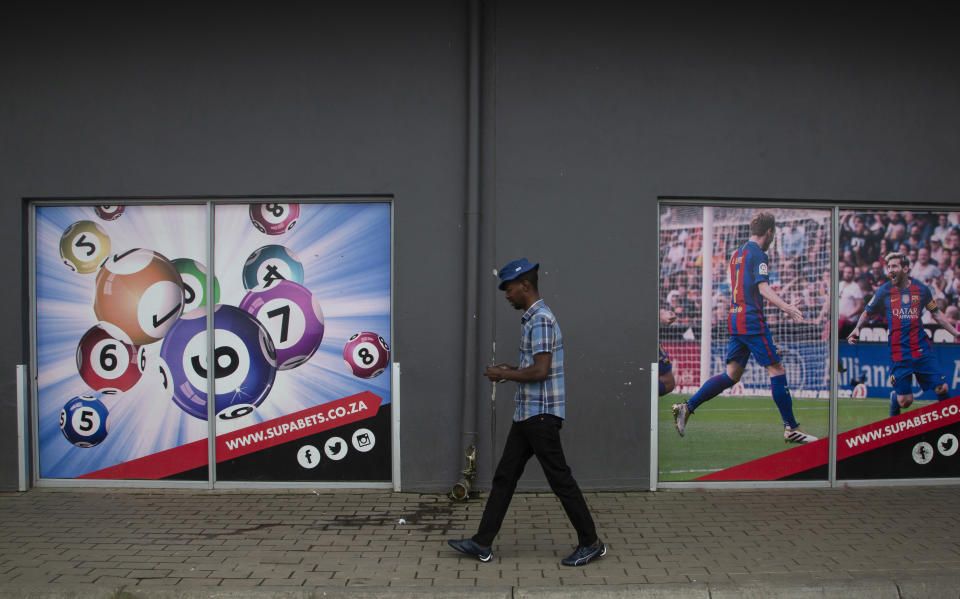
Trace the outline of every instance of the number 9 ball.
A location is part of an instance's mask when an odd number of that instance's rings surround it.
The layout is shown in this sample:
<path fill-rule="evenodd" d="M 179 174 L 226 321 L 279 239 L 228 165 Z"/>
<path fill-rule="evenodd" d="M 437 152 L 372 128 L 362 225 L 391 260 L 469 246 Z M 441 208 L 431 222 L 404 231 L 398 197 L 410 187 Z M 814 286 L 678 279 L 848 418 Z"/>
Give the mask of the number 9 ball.
<path fill-rule="evenodd" d="M 77 447 L 86 448 L 94 447 L 103 441 L 108 433 L 108 423 L 109 413 L 106 407 L 99 398 L 99 394 L 94 395 L 82 395 L 73 398 L 66 403 L 60 414 L 60 427 L 63 434 L 68 441 Z"/>
<path fill-rule="evenodd" d="M 372 378 L 380 375 L 385 369 L 389 361 L 389 347 L 382 337 L 372 332 L 361 332 L 353 335 L 346 343 L 343 352 L 343 358 L 347 366 L 354 375 L 360 378 Z"/>
<path fill-rule="evenodd" d="M 213 360 L 208 359 L 206 308 L 198 308 L 182 316 L 170 330 L 162 343 L 159 356 L 164 388 L 178 406 L 193 417 L 203 420 L 207 420 L 208 378 L 211 361 L 213 369 L 215 400 L 215 412 L 219 420 L 227 420 L 248 414 L 265 400 L 274 382 L 276 374 L 276 351 L 268 332 L 252 315 L 236 307 L 228 305 L 216 305 L 214 311 L 214 338 L 215 344 Z"/>

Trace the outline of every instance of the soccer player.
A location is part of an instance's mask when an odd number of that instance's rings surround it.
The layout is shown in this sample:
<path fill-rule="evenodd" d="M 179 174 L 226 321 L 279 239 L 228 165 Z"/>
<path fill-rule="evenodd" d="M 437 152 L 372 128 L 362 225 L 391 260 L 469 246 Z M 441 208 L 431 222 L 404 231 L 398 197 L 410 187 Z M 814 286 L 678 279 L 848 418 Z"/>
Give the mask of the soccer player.
<path fill-rule="evenodd" d="M 662 396 L 671 392 L 675 388 L 676 384 L 675 378 L 672 369 L 671 361 L 668 354 L 662 345 L 663 344 L 659 344 L 658 368 L 659 376 L 658 387 L 659 391 L 657 395 Z M 667 326 L 676 321 L 676 315 L 672 310 L 660 309 L 660 323 Z"/>
<path fill-rule="evenodd" d="M 915 375 L 922 391 L 933 388 L 939 401 L 949 397 L 949 384 L 932 352 L 932 346 L 921 321 L 922 311 L 925 307 L 936 322 L 955 338 L 960 337 L 960 333 L 938 308 L 928 287 L 918 280 L 909 276 L 910 262 L 905 253 L 893 252 L 885 257 L 886 269 L 888 281 L 881 285 L 867 306 L 847 339 L 849 344 L 856 344 L 862 327 L 870 316 L 884 311 L 888 325 L 888 343 L 891 354 L 891 385 L 897 396 L 891 397 L 890 408 L 891 417 L 900 414 L 901 409 L 909 407 L 913 402 L 912 379 Z"/>
<path fill-rule="evenodd" d="M 683 437 L 688 419 L 700 405 L 716 396 L 739 381 L 751 355 L 766 369 L 770 377 L 773 398 L 783 420 L 785 442 L 808 443 L 818 439 L 800 430 L 792 410 L 792 398 L 787 385 L 786 373 L 764 316 L 764 300 L 769 301 L 796 322 L 801 322 L 803 317 L 799 308 L 782 300 L 769 284 L 768 258 L 766 252 L 774 238 L 776 223 L 773 214 L 761 212 L 753 216 L 750 225 L 750 239 L 731 256 L 729 265 L 732 299 L 728 320 L 730 335 L 726 357 L 726 371 L 707 380 L 687 402 L 674 404 L 672 409 L 678 433 Z"/>

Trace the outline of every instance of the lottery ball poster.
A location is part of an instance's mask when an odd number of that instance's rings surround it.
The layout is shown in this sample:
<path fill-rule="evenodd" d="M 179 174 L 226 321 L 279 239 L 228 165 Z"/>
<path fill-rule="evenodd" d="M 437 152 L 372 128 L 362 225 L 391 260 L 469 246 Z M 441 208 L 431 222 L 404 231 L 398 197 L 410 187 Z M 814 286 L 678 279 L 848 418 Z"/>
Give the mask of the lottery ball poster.
<path fill-rule="evenodd" d="M 248 203 L 213 203 L 213 236 L 210 235 L 208 203 L 36 206 L 36 359 L 39 474 L 41 479 L 206 480 L 210 477 L 209 438 L 215 436 L 216 481 L 389 481 L 391 476 L 391 381 L 390 376 L 391 206 L 381 202 L 316 202 L 267 199 Z"/>

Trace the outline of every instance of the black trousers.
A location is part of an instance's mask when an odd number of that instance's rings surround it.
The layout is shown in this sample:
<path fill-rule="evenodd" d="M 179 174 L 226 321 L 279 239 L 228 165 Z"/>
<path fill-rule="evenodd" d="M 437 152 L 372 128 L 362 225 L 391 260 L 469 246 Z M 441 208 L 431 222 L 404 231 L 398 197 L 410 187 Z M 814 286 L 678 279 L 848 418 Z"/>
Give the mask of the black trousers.
<path fill-rule="evenodd" d="M 559 434 L 564 419 L 552 415 L 541 414 L 520 422 L 513 423 L 507 437 L 502 456 L 495 472 L 491 489 L 478 530 L 473 540 L 483 546 L 491 545 L 501 526 L 518 482 L 530 457 L 536 456 L 553 491 L 559 499 L 578 536 L 578 545 L 591 545 L 598 539 L 595 526 L 584 498 L 565 460 Z"/>

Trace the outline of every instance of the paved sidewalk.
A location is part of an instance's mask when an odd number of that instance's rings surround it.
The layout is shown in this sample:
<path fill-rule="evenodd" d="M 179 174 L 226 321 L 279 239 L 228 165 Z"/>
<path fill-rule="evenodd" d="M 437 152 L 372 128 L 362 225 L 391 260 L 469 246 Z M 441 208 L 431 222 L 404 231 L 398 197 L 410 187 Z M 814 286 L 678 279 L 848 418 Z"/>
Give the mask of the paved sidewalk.
<path fill-rule="evenodd" d="M 555 597 L 937 597 L 960 597 L 960 486 L 823 489 L 678 490 L 586 493 L 609 555 L 583 568 L 564 568 L 558 561 L 573 549 L 575 537 L 555 497 L 548 493 L 517 494 L 494 549 L 494 561 L 485 564 L 459 555 L 446 545 L 446 539 L 471 535 L 479 521 L 483 500 L 455 503 L 439 495 L 349 490 L 229 491 L 126 489 L 35 489 L 25 493 L 0 493 L 0 597 L 275 597 L 279 598 L 408 596 Z"/>

